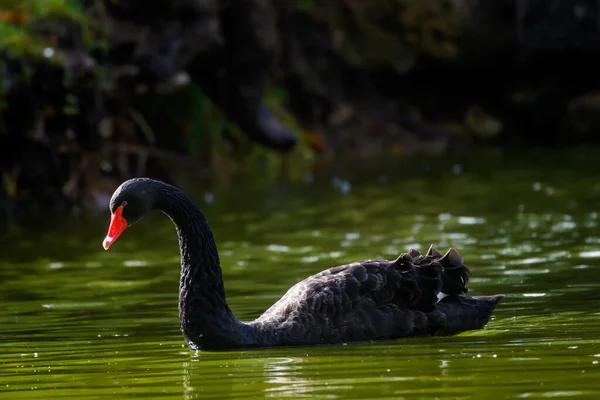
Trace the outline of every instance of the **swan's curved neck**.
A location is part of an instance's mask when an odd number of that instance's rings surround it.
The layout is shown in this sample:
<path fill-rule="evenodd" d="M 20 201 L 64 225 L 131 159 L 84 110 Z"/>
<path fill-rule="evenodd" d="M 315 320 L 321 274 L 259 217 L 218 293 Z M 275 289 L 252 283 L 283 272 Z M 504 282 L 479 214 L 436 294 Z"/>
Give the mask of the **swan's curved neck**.
<path fill-rule="evenodd" d="M 180 190 L 167 184 L 158 193 L 156 207 L 167 215 L 175 224 L 179 241 L 181 257 L 181 270 L 179 302 L 180 327 L 185 338 L 191 348 L 207 348 L 230 347 L 234 345 L 249 345 L 249 327 L 235 318 L 227 303 L 218 253 L 212 232 L 204 216 L 197 206 Z"/>

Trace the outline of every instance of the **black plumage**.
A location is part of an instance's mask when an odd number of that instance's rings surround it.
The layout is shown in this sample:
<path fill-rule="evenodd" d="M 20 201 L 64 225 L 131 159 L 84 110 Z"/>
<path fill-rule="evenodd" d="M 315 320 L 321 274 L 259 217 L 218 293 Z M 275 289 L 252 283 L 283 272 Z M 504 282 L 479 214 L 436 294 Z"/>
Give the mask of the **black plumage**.
<path fill-rule="evenodd" d="M 235 318 L 227 304 L 217 249 L 212 233 L 202 213 L 184 193 L 172 185 L 146 178 L 137 178 L 125 182 L 116 190 L 111 199 L 111 212 L 124 203 L 123 216 L 130 226 L 152 210 L 159 209 L 169 216 L 176 226 L 180 247 L 182 264 L 179 308 L 181 329 L 190 347 L 207 350 L 344 343 L 360 341 L 387 340 L 408 337 L 450 335 L 473 329 L 482 329 L 487 323 L 496 305 L 504 296 L 465 296 L 470 271 L 456 250 L 450 248 L 444 256 L 432 247 L 423 255 L 413 249 L 394 260 L 365 260 L 331 268 L 309 277 L 290 288 L 286 294 L 254 321 L 242 322 Z M 438 302 L 439 293 L 443 293 L 447 296 Z"/>

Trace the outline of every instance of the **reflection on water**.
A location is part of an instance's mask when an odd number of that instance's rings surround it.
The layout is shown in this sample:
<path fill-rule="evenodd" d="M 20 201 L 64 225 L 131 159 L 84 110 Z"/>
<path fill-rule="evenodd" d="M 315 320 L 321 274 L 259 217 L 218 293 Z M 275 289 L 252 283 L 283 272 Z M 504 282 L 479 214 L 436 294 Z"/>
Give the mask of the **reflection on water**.
<path fill-rule="evenodd" d="M 433 242 L 438 248 L 457 247 L 474 273 L 469 287 L 472 295 L 505 293 L 487 329 L 446 338 L 409 339 L 387 342 L 304 348 L 222 352 L 194 352 L 185 347 L 178 327 L 177 302 L 179 263 L 174 227 L 161 215 L 152 215 L 128 231 L 108 253 L 100 248 L 107 223 L 106 219 L 78 220 L 30 230 L 0 243 L 0 397 L 13 399 L 86 398 L 256 398 L 393 399 L 404 398 L 598 398 L 600 373 L 600 289 L 600 240 L 598 211 L 600 182 L 592 172 L 597 155 L 549 154 L 506 157 L 470 163 L 443 162 L 428 166 L 422 162 L 383 171 L 363 171 L 334 180 L 321 178 L 262 191 L 236 187 L 237 192 L 214 193 L 214 201 L 203 205 L 218 242 L 230 306 L 242 320 L 257 316 L 299 280 L 324 268 L 359 259 L 380 257 L 393 258 L 412 247 L 424 250 Z"/>

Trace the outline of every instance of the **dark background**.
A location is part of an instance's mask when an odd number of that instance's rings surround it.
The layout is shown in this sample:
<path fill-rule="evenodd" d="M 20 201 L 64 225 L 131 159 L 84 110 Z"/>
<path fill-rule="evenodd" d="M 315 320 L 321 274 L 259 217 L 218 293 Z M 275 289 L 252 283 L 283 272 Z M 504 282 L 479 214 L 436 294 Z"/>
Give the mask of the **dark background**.
<path fill-rule="evenodd" d="M 348 159 L 364 161 L 415 156 L 439 156 L 473 152 L 477 147 L 519 148 L 597 145 L 600 122 L 599 62 L 600 36 L 600 2 L 596 0 L 321 0 L 157 0 L 31 1 L 0 0 L 0 232 L 18 220 L 44 213 L 106 208 L 110 194 L 120 182 L 133 176 L 145 175 L 177 183 L 184 172 L 198 180 L 247 179 L 256 163 L 285 180 L 297 166 L 338 163 Z"/>

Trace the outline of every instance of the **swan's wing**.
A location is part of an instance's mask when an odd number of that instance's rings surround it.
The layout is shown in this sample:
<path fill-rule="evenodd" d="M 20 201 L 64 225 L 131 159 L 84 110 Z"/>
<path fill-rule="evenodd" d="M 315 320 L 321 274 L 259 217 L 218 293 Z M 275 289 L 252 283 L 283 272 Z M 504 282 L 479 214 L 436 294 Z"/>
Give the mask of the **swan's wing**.
<path fill-rule="evenodd" d="M 432 248 L 425 256 L 413 250 L 393 261 L 381 260 L 366 260 L 327 269 L 300 282 L 293 287 L 276 303 L 261 316 L 256 322 L 266 321 L 270 324 L 320 326 L 325 329 L 347 326 L 354 323 L 361 323 L 395 314 L 399 311 L 414 312 L 429 312 L 434 309 L 440 290 L 452 295 L 466 291 L 464 286 L 468 278 L 468 268 L 462 264 L 462 259 L 453 248 L 444 256 Z M 371 322 L 376 325 L 383 322 Z"/>

